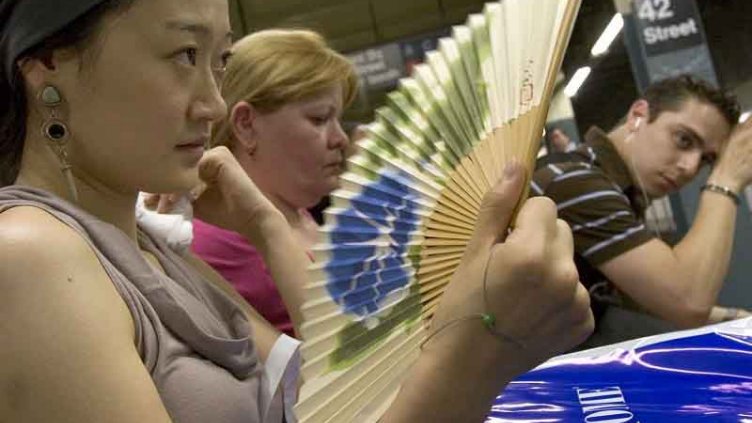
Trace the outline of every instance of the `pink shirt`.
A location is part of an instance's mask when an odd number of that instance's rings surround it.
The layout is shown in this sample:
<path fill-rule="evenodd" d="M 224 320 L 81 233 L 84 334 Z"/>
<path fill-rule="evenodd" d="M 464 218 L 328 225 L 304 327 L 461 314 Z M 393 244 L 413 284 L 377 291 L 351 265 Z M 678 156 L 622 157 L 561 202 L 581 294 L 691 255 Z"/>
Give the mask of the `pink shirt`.
<path fill-rule="evenodd" d="M 250 305 L 279 330 L 289 335 L 294 336 L 291 320 L 277 288 L 259 252 L 242 236 L 234 232 L 223 229 L 198 220 L 193 219 L 193 241 L 191 247 L 194 253 L 210 265 L 231 284 L 246 300 Z"/>

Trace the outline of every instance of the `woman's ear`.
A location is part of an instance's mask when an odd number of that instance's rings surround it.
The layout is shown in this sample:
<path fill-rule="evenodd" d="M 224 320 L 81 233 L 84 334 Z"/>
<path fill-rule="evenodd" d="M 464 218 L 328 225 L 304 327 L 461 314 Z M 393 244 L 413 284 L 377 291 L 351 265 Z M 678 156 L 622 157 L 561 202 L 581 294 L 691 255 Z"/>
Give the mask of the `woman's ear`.
<path fill-rule="evenodd" d="M 77 75 L 82 65 L 82 55 L 73 48 L 61 48 L 41 57 L 27 57 L 17 61 L 17 65 L 20 71 L 28 85 L 35 92 L 42 89 L 46 84 L 60 85 L 64 85 L 64 80 L 74 73 Z"/>
<path fill-rule="evenodd" d="M 234 136 L 238 146 L 252 156 L 255 152 L 257 147 L 257 141 L 256 130 L 258 113 L 254 106 L 247 102 L 241 101 L 236 104 L 232 109 L 230 115 L 230 122 L 233 136 Z"/>
<path fill-rule="evenodd" d="M 54 68 L 44 61 L 34 58 L 26 58 L 18 61 L 17 64 L 21 74 L 31 92 L 36 92 L 40 91 L 48 80 L 51 72 L 54 72 Z"/>

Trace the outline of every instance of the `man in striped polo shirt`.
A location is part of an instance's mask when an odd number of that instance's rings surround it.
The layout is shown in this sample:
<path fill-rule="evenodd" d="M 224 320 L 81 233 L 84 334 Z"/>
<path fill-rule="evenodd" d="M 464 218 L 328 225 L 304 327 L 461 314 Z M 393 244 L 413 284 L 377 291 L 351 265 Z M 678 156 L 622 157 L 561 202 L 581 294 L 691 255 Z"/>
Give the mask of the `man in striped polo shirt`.
<path fill-rule="evenodd" d="M 589 288 L 597 323 L 596 334 L 586 345 L 594 346 L 630 338 L 642 333 L 614 333 L 613 325 L 607 323 L 609 314 L 620 309 L 613 305 L 642 310 L 679 328 L 699 326 L 707 322 L 723 282 L 730 258 L 739 192 L 752 180 L 752 125 L 748 122 L 731 132 L 739 118 L 739 107 L 734 99 L 704 83 L 687 76 L 663 80 L 648 88 L 643 97 L 633 103 L 621 123 L 607 133 L 598 128 L 591 128 L 585 136 L 585 143 L 573 152 L 551 157 L 539 165 L 531 183 L 533 194 L 549 196 L 557 205 L 559 217 L 569 223 L 573 231 L 577 265 L 581 280 Z M 673 247 L 653 235 L 643 224 L 644 210 L 648 201 L 676 191 L 693 179 L 705 163 L 714 166 L 702 195 L 696 219 L 687 235 Z"/>

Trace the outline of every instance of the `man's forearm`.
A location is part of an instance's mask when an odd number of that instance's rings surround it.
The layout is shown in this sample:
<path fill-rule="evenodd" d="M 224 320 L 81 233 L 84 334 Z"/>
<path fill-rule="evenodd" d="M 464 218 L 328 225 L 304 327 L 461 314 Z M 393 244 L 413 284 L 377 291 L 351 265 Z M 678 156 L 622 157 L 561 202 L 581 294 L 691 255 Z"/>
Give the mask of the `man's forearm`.
<path fill-rule="evenodd" d="M 690 305 L 703 309 L 709 309 L 714 306 L 728 269 L 733 243 L 736 214 L 737 207 L 731 199 L 722 194 L 705 191 L 701 194 L 700 203 L 696 217 L 687 235 L 672 249 L 684 278 L 686 297 Z"/>

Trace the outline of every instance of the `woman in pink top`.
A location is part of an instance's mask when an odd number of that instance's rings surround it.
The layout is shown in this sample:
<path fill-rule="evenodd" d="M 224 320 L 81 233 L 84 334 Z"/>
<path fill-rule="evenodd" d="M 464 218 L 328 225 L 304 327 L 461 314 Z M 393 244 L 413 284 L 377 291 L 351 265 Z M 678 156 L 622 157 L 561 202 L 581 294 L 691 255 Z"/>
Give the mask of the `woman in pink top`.
<path fill-rule="evenodd" d="M 316 242 L 317 226 L 307 210 L 338 186 L 338 178 L 343 169 L 349 143 L 339 121 L 342 111 L 357 94 L 357 78 L 353 66 L 345 57 L 330 49 L 320 35 L 307 30 L 266 30 L 244 37 L 233 46 L 222 90 L 230 112 L 228 118 L 214 128 L 211 146 L 227 146 L 247 173 L 261 190 L 284 215 L 303 247 L 307 250 Z M 231 282 L 240 294 L 272 324 L 290 335 L 293 326 L 281 296 L 260 255 L 242 236 L 194 219 L 193 251 Z"/>

